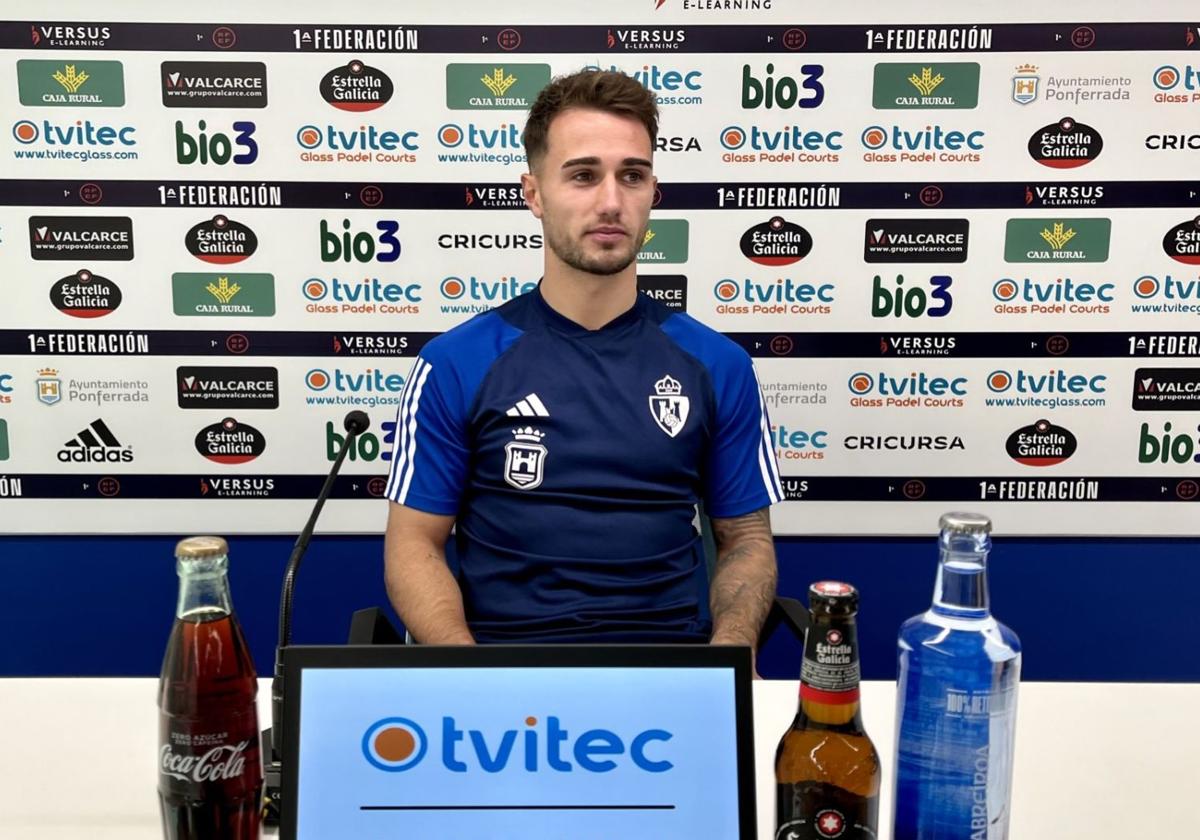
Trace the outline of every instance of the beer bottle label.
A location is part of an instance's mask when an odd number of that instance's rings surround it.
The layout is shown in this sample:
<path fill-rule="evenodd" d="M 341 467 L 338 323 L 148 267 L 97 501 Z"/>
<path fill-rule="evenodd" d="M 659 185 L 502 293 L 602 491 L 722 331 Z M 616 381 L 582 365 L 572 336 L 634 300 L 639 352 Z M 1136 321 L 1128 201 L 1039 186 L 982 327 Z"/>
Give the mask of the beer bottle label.
<path fill-rule="evenodd" d="M 826 627 L 815 625 L 809 631 L 801 672 L 801 696 L 831 704 L 855 702 L 859 697 L 860 669 L 856 641 L 854 634 L 836 626 Z"/>
<path fill-rule="evenodd" d="M 776 840 L 877 840 L 878 797 L 862 797 L 827 783 L 805 782 L 793 784 L 777 784 L 779 822 L 775 836 Z"/>

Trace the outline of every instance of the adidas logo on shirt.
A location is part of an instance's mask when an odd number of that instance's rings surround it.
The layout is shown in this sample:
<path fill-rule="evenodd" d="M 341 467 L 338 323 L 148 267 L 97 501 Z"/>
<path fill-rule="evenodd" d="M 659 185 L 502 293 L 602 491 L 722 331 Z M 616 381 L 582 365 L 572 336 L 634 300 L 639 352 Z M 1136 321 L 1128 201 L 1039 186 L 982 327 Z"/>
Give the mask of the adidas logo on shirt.
<path fill-rule="evenodd" d="M 71 439 L 67 441 L 57 455 L 59 461 L 84 463 L 105 462 L 112 463 L 129 462 L 133 460 L 132 448 L 121 444 L 103 420 L 97 419 Z"/>
<path fill-rule="evenodd" d="M 524 417 L 550 417 L 549 412 L 536 394 L 537 393 L 530 393 L 506 411 L 506 415 L 513 417 L 519 416 Z"/>

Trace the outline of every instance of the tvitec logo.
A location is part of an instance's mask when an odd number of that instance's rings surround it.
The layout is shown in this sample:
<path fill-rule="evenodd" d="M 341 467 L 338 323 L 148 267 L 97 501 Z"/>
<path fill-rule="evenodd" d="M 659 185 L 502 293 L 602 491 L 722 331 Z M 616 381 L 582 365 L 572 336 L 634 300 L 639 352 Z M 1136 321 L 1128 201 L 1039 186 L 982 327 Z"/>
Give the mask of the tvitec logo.
<path fill-rule="evenodd" d="M 1134 281 L 1133 290 L 1139 301 L 1131 304 L 1131 312 L 1140 314 L 1200 313 L 1200 278 L 1185 280 L 1166 274 L 1161 277 L 1154 275 L 1143 275 Z"/>
<path fill-rule="evenodd" d="M 136 130 L 132 125 L 113 126 L 94 123 L 90 120 L 76 120 L 72 123 L 64 124 L 45 119 L 38 121 L 22 120 L 13 124 L 12 135 L 19 145 L 30 147 L 26 150 L 18 149 L 13 152 L 16 158 L 51 159 L 137 159 L 138 153 L 131 148 L 137 145 L 134 135 Z"/>
<path fill-rule="evenodd" d="M 1163 65 L 1155 70 L 1152 78 L 1153 84 L 1157 91 L 1154 96 L 1154 102 L 1159 103 L 1184 104 L 1200 102 L 1200 71 L 1189 64 L 1182 67 L 1171 65 Z"/>
<path fill-rule="evenodd" d="M 961 408 L 965 403 L 962 398 L 967 394 L 967 378 L 961 376 L 953 378 L 932 377 L 923 371 L 910 373 L 906 376 L 893 377 L 881 371 L 876 374 L 861 371 L 852 375 L 848 381 L 848 388 L 852 395 L 850 402 L 851 407 L 876 408 L 890 407 L 903 408 Z"/>
<path fill-rule="evenodd" d="M 999 280 L 993 285 L 992 294 L 997 303 L 993 308 L 995 313 L 1005 315 L 1040 314 L 1086 314 L 1097 315 L 1109 313 L 1113 299 L 1114 283 L 1095 284 L 1075 281 L 1069 277 L 1061 277 L 1049 282 L 1036 281 L 1028 277 L 1018 280 L 1006 277 Z"/>
<path fill-rule="evenodd" d="M 530 773 L 548 772 L 569 773 L 575 772 L 606 773 L 627 765 L 647 773 L 665 773 L 675 765 L 663 756 L 663 745 L 674 737 L 672 732 L 662 729 L 650 729 L 625 737 L 609 729 L 591 728 L 575 736 L 557 716 L 550 715 L 541 724 L 535 716 L 525 717 L 522 727 L 492 732 L 481 729 L 464 729 L 453 716 L 444 716 L 440 723 L 440 744 L 434 743 L 421 725 L 406 717 L 388 717 L 371 724 L 364 732 L 361 747 L 365 760 L 376 769 L 391 773 L 408 771 L 422 763 L 431 753 L 444 769 L 455 773 L 482 772 L 496 774 L 510 768 Z M 468 746 L 459 750 L 464 740 Z"/>
<path fill-rule="evenodd" d="M 495 305 L 511 300 L 519 295 L 532 291 L 537 285 L 536 281 L 521 281 L 515 276 L 503 276 L 496 280 L 481 279 L 473 275 L 462 277 L 454 275 L 444 278 L 439 285 L 440 294 L 448 301 L 455 302 L 441 307 L 442 313 L 474 313 L 486 311 Z"/>
<path fill-rule="evenodd" d="M 438 161 L 448 163 L 523 163 L 526 159 L 523 149 L 521 125 L 505 122 L 494 128 L 482 127 L 472 122 L 463 125 L 452 123 L 443 124 L 437 131 L 437 140 L 442 147 L 454 151 L 450 153 L 438 153 Z"/>
<path fill-rule="evenodd" d="M 730 278 L 721 279 L 714 287 L 713 293 L 719 302 L 716 314 L 727 315 L 768 314 L 811 314 L 822 315 L 831 313 L 835 286 L 830 283 L 818 285 L 797 282 L 788 277 L 764 283 L 747 278 L 741 281 Z"/>
<path fill-rule="evenodd" d="M 343 130 L 330 124 L 320 125 L 307 124 L 300 127 L 296 133 L 296 142 L 303 150 L 298 157 L 302 162 L 325 163 L 417 163 L 417 156 L 412 153 L 419 149 L 419 133 L 412 130 L 381 130 L 375 125 L 359 125 L 357 129 Z"/>
<path fill-rule="evenodd" d="M 175 145 L 177 162 L 182 165 L 226 165 L 230 163 L 237 165 L 250 165 L 258 159 L 259 147 L 253 136 L 257 125 L 251 121 L 233 121 L 231 134 L 219 131 L 210 131 L 206 120 L 200 119 L 194 132 L 185 128 L 183 121 L 175 121 Z"/>
<path fill-rule="evenodd" d="M 871 163 L 976 163 L 982 160 L 985 132 L 981 130 L 947 130 L 939 125 L 928 125 L 911 131 L 895 124 L 889 125 L 872 125 L 865 128 L 860 135 L 860 142 L 868 151 L 863 154 L 863 161 Z"/>
<path fill-rule="evenodd" d="M 759 163 L 763 162 L 806 163 L 835 163 L 839 161 L 838 151 L 843 149 L 841 131 L 806 130 L 796 125 L 789 125 L 779 129 L 766 129 L 752 124 L 748 130 L 740 125 L 729 125 L 720 132 L 720 143 L 727 151 L 722 154 L 722 161 L 726 163 Z M 741 151 L 747 146 L 757 154 Z"/>
<path fill-rule="evenodd" d="M 357 281 L 348 281 L 333 277 L 326 279 L 313 277 L 306 281 L 301 288 L 307 302 L 304 311 L 315 314 L 420 314 L 419 304 L 422 299 L 420 283 L 399 283 L 383 282 L 377 277 L 370 277 Z"/>

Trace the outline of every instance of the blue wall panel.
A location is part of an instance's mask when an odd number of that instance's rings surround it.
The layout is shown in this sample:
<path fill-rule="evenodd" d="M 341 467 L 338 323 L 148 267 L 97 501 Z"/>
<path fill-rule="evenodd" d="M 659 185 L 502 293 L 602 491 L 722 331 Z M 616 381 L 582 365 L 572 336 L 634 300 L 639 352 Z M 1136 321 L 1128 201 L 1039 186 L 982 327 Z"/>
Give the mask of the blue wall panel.
<path fill-rule="evenodd" d="M 1200 617 L 1191 605 L 1200 589 L 1200 540 L 1079 540 L 1012 539 L 999 541 L 992 556 L 991 576 L 994 611 L 1020 634 L 1025 647 L 1024 678 L 1032 680 L 1105 681 L 1200 681 Z M 7 642 L 0 649 L 0 675 L 157 675 L 172 620 L 177 590 L 171 539 L 158 537 L 106 537 L 0 537 L 0 627 Z M 845 579 L 859 586 L 863 597 L 860 626 L 864 674 L 867 679 L 894 679 L 894 637 L 901 621 L 928 606 L 937 559 L 933 539 L 778 539 L 781 593 L 803 598 L 808 583 L 823 578 Z M 294 642 L 303 643 L 344 643 L 353 609 L 387 603 L 382 578 L 381 537 L 323 537 L 315 540 L 301 570 L 295 602 Z M 270 673 L 277 630 L 279 584 L 293 540 L 277 537 L 234 537 L 230 543 L 233 598 L 262 675 Z M 799 645 L 782 631 L 768 641 L 759 664 L 764 677 L 796 678 L 799 668 Z"/>

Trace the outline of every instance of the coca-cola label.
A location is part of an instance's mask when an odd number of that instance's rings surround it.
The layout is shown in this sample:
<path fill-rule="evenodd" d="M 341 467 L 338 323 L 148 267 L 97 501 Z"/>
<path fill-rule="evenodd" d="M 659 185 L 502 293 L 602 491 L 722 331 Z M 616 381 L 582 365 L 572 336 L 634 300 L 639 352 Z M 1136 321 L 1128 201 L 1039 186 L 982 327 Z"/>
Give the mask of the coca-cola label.
<path fill-rule="evenodd" d="M 246 764 L 245 753 L 251 743 L 248 739 L 236 744 L 220 744 L 201 752 L 197 750 L 177 753 L 171 743 L 164 744 L 160 749 L 160 773 L 182 781 L 196 783 L 221 782 L 239 778 L 245 774 Z"/>

